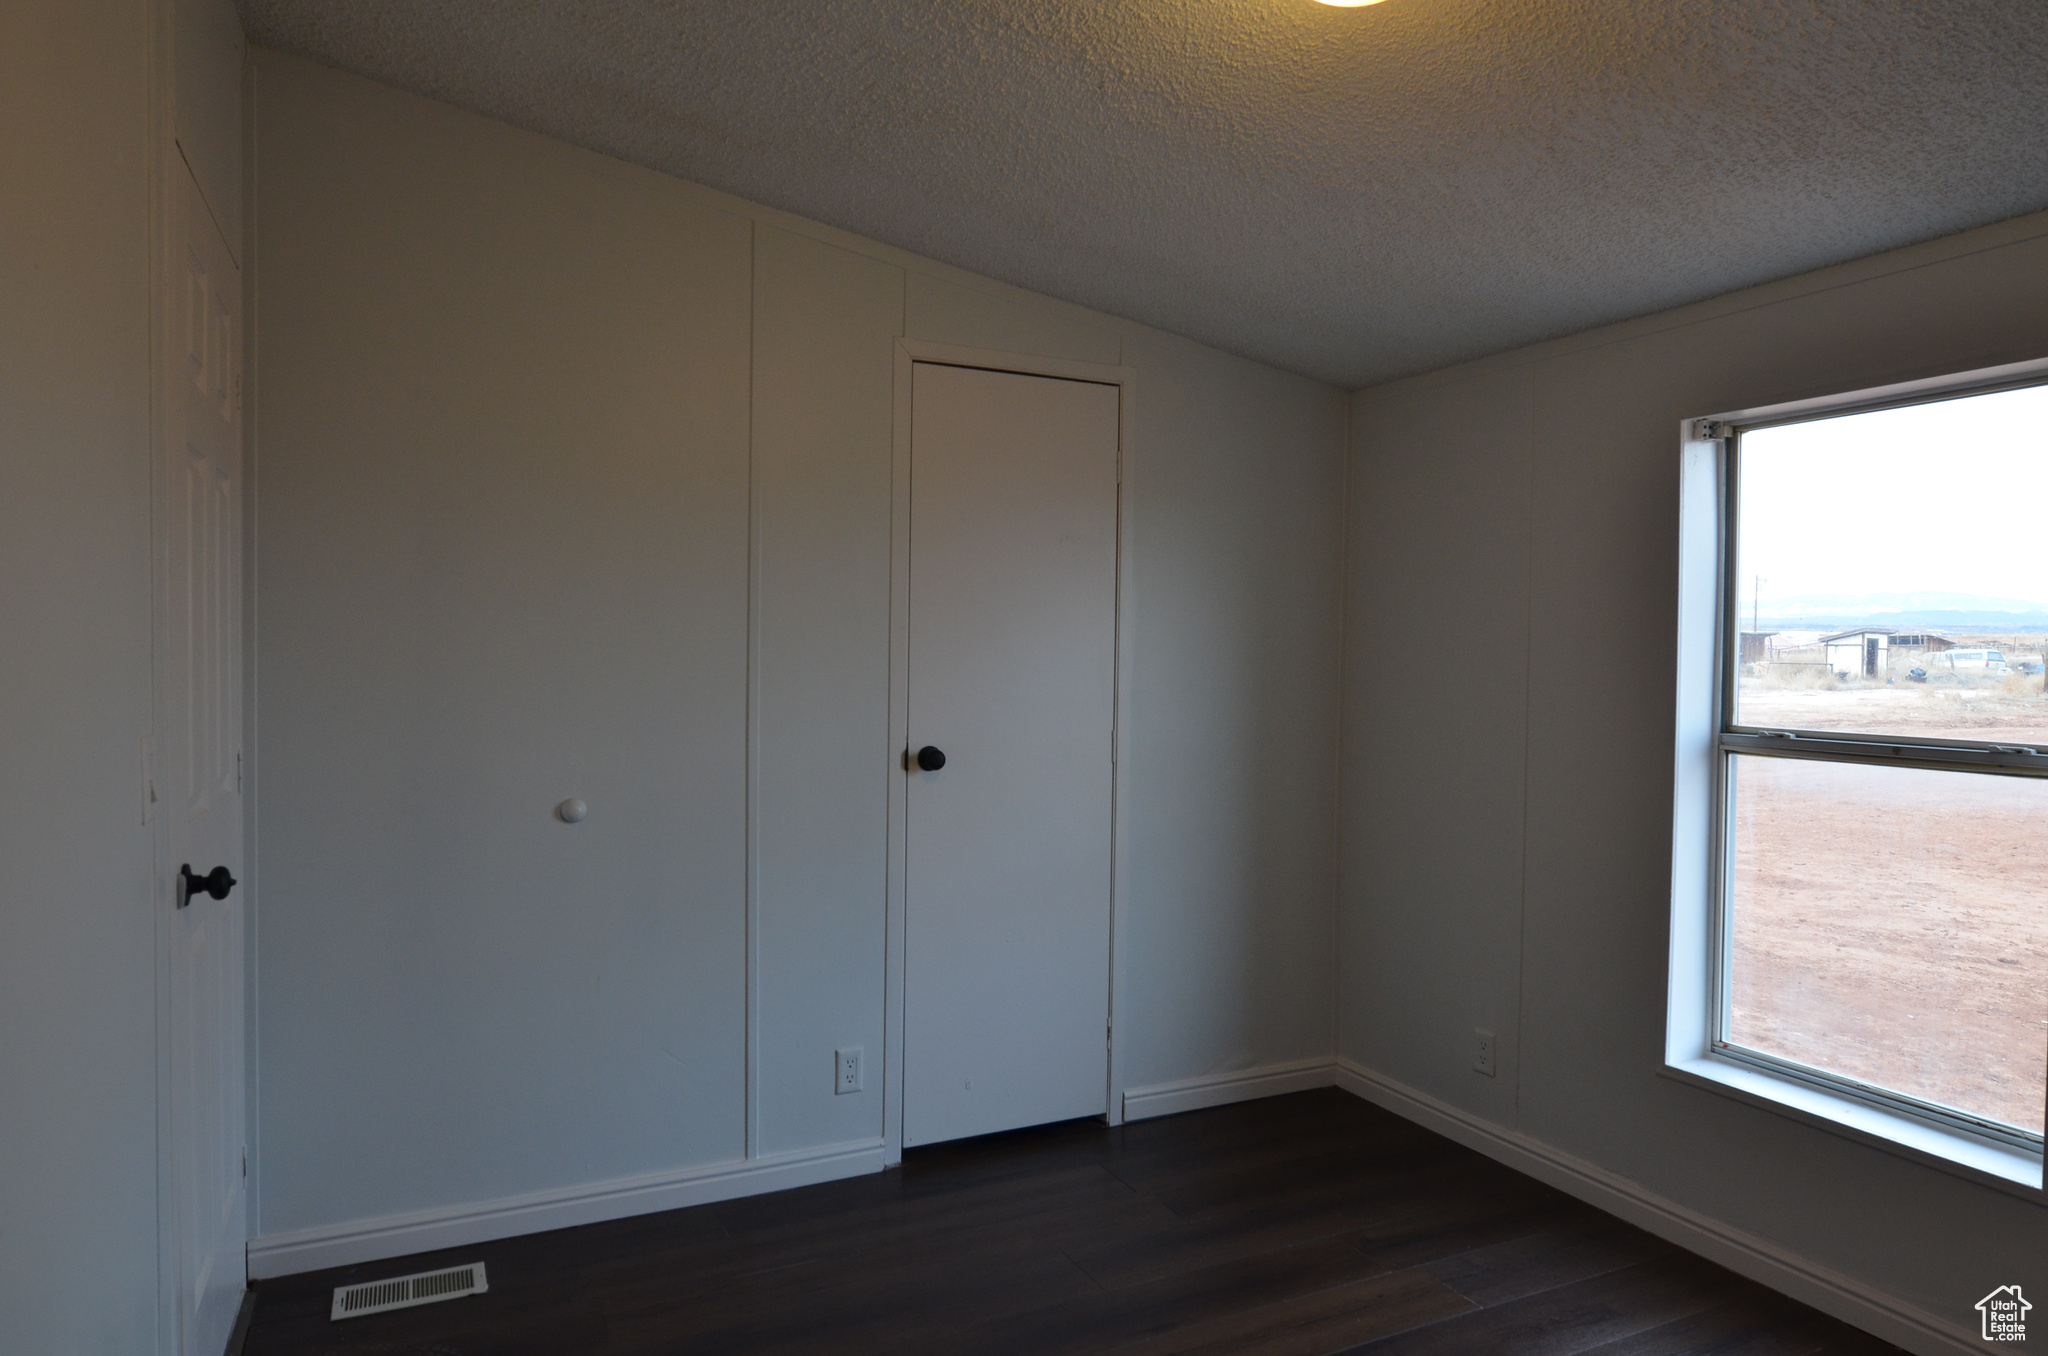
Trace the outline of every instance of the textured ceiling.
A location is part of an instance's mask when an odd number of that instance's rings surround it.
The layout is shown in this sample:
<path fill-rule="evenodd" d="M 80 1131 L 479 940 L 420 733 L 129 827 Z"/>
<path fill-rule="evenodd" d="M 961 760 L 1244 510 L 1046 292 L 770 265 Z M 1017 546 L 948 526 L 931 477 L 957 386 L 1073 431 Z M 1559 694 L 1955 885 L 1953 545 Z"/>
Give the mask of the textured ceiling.
<path fill-rule="evenodd" d="M 240 0 L 252 38 L 991 276 L 1349 386 L 1442 365 L 2048 206 L 2048 4 L 2040 0 L 1396 0 L 1352 10 L 1280 0 Z"/>

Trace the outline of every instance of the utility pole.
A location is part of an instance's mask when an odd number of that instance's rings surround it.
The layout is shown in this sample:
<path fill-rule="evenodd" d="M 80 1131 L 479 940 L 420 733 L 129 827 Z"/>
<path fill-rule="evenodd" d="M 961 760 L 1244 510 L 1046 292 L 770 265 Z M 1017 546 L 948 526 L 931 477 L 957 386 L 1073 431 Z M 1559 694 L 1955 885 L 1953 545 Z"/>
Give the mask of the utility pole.
<path fill-rule="evenodd" d="M 1767 645 L 1761 635 L 1759 623 L 1761 574 L 1753 575 L 1752 624 L 1751 635 L 1755 637 L 1753 642 L 1757 658 L 1756 662 L 1761 665 L 1770 663 Z"/>

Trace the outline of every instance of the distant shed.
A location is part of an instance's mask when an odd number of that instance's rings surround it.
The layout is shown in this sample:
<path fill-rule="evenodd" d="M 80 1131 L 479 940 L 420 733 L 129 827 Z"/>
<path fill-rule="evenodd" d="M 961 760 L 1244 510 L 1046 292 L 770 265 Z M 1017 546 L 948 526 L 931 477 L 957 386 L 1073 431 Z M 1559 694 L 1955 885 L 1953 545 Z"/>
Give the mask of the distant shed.
<path fill-rule="evenodd" d="M 1768 640 L 1782 633 L 1775 631 L 1744 631 L 1739 633 L 1739 663 L 1744 666 L 1768 662 L 1770 657 Z"/>
<path fill-rule="evenodd" d="M 1827 667 L 1840 677 L 1878 677 L 1885 673 L 1889 657 L 1889 649 L 1896 632 L 1891 628 L 1860 628 L 1824 635 L 1818 643 L 1825 647 Z"/>
<path fill-rule="evenodd" d="M 1908 633 L 1903 632 L 1894 634 L 1891 638 L 1892 647 L 1919 651 L 1936 652 L 1946 651 L 1955 647 L 1956 642 L 1948 638 L 1930 633 Z"/>

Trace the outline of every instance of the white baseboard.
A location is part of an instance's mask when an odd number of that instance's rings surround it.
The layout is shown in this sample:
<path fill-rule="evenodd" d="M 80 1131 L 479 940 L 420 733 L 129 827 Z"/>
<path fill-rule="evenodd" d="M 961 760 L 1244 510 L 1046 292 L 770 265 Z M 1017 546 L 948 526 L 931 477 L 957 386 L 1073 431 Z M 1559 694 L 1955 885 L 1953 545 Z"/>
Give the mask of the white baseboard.
<path fill-rule="evenodd" d="M 1124 1091 L 1123 1115 L 1126 1122 L 1329 1086 L 1337 1082 L 1337 1063 L 1326 1056 L 1225 1073 L 1206 1075 Z"/>
<path fill-rule="evenodd" d="M 1347 1060 L 1340 1060 L 1336 1085 L 1729 1269 L 1922 1356 L 1946 1356 L 1983 1349 L 1972 1330 L 1949 1323 L 1762 1239 L 1665 1199 L 1632 1182 L 1517 1131 L 1508 1130 Z"/>
<path fill-rule="evenodd" d="M 248 1275 L 254 1280 L 452 1247 L 724 1200 L 883 1171 L 883 1143 L 875 1139 L 571 1187 L 260 1236 L 248 1244 Z"/>

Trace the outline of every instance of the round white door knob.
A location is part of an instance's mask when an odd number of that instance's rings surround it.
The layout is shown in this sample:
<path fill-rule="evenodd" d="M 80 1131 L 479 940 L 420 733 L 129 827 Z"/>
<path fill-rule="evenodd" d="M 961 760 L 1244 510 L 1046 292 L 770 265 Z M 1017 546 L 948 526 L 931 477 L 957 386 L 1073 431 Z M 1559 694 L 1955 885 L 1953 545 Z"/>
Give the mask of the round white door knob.
<path fill-rule="evenodd" d="M 574 824 L 583 820 L 588 812 L 588 805 L 580 798 L 570 798 L 561 802 L 556 808 L 557 815 L 565 823 Z"/>

